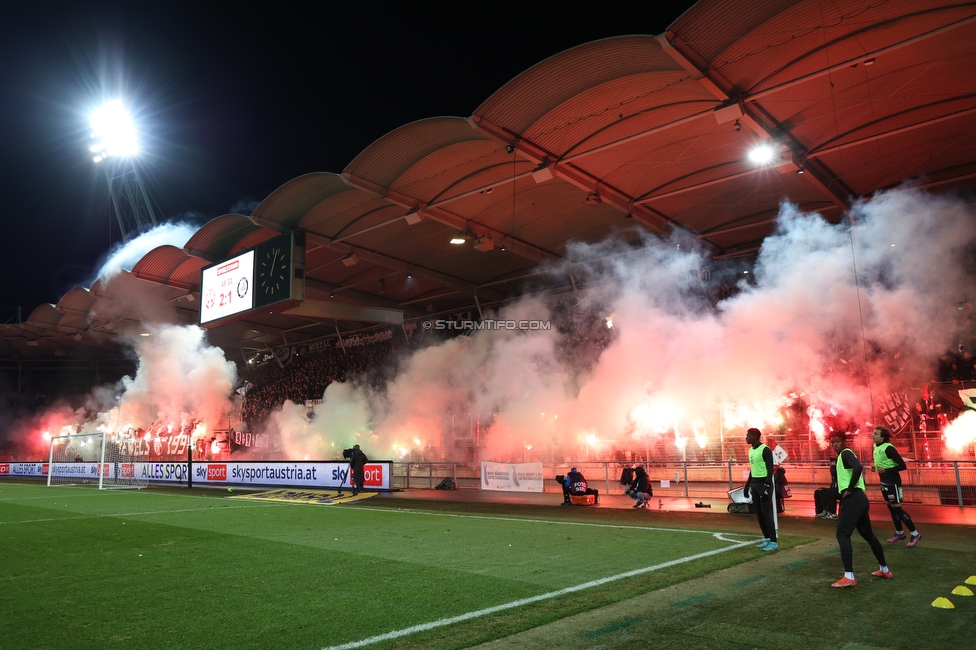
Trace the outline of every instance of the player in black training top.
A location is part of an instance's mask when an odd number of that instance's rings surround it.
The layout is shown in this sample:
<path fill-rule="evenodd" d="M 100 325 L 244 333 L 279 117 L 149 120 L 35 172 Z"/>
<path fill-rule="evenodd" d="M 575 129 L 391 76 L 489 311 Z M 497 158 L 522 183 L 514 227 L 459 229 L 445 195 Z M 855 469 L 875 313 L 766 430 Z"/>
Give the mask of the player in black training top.
<path fill-rule="evenodd" d="M 893 544 L 907 538 L 902 527 L 907 527 L 911 535 L 907 546 L 912 547 L 916 546 L 921 537 L 908 513 L 902 509 L 902 484 L 900 472 L 906 470 L 907 466 L 897 450 L 890 442 L 891 432 L 887 428 L 879 427 L 874 430 L 873 438 L 874 444 L 873 453 L 875 466 L 871 469 L 879 474 L 881 491 L 895 526 L 895 534 L 886 541 Z"/>

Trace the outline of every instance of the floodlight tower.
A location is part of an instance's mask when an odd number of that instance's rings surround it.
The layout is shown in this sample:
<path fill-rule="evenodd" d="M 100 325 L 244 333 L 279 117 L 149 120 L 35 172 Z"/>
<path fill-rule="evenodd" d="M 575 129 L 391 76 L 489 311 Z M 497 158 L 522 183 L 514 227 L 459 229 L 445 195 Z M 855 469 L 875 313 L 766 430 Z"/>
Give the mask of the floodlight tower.
<path fill-rule="evenodd" d="M 89 149 L 92 155 L 92 160 L 104 170 L 114 211 L 125 243 L 157 226 L 157 222 L 150 197 L 135 165 L 135 157 L 139 151 L 137 135 L 133 120 L 121 102 L 113 100 L 100 107 L 92 114 L 91 121 L 93 143 Z"/>

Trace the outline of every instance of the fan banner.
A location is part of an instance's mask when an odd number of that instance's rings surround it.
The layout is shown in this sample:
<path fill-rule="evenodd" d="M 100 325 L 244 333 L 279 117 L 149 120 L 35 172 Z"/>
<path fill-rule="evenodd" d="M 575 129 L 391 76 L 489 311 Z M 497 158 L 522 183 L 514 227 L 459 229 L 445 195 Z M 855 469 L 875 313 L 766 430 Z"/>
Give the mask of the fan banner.
<path fill-rule="evenodd" d="M 972 398 L 973 392 L 976 387 L 976 382 L 970 381 L 965 381 L 956 383 L 932 383 L 931 388 L 934 397 L 945 402 L 951 411 L 963 411 L 969 408 L 974 408 L 971 404 L 973 403 Z M 954 418 L 955 414 L 950 414 L 950 417 Z"/>
<path fill-rule="evenodd" d="M 884 420 L 886 425 L 893 433 L 897 433 L 911 423 L 912 419 L 911 406 L 906 391 L 878 395 L 875 399 L 876 410 Z"/>
<path fill-rule="evenodd" d="M 481 489 L 488 490 L 522 492 L 543 492 L 542 462 L 508 464 L 484 462 L 481 465 Z"/>

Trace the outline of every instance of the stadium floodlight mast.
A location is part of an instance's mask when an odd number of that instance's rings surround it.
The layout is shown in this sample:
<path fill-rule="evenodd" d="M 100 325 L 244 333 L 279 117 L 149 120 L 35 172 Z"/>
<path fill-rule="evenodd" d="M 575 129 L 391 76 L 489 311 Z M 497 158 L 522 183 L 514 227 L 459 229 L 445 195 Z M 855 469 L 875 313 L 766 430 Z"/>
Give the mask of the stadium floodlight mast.
<path fill-rule="evenodd" d="M 93 161 L 104 170 L 114 211 L 125 243 L 157 226 L 157 222 L 150 197 L 136 167 L 135 161 L 139 151 L 138 134 L 133 118 L 120 100 L 112 100 L 98 108 L 91 115 L 92 143 L 89 149 Z"/>

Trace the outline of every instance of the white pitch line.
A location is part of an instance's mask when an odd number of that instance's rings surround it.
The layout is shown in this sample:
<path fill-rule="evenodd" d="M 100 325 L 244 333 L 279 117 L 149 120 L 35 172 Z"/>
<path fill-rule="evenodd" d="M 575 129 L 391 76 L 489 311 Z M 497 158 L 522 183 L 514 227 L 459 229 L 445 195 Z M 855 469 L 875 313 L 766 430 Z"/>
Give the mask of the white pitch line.
<path fill-rule="evenodd" d="M 741 542 L 728 547 L 705 552 L 691 556 L 627 572 L 547 593 L 443 619 L 398 630 L 356 641 L 328 647 L 322 650 L 350 650 L 381 642 L 387 641 L 449 625 L 470 620 L 503 611 L 555 598 L 594 587 L 701 559 L 753 544 L 753 540 L 748 542 Z"/>
<path fill-rule="evenodd" d="M 0 502 L 12 502 L 51 499 L 63 498 L 86 497 L 98 496 L 99 492 L 93 492 L 89 494 L 82 493 L 70 495 L 64 494 L 53 494 L 41 496 L 27 497 L 0 498 Z"/>
<path fill-rule="evenodd" d="M 26 497 L 0 498 L 0 502 L 12 502 L 33 500 L 78 498 L 107 497 L 120 494 L 119 490 L 97 490 L 95 485 L 89 486 L 51 486 L 57 489 L 58 487 L 79 488 L 71 493 L 63 493 Z M 175 494 L 162 492 L 135 490 L 126 490 L 125 495 L 139 494 L 146 497 L 173 497 L 199 499 L 210 499 L 221 498 L 217 495 Z"/>
<path fill-rule="evenodd" d="M 19 524 L 54 522 L 101 518 L 149 516 L 162 514 L 196 512 L 213 511 L 219 511 L 235 509 L 253 509 L 263 507 L 275 507 L 284 504 L 270 503 L 258 503 L 260 504 L 233 506 L 216 506 L 209 508 L 180 509 L 157 511 L 149 511 L 122 513 L 118 513 L 51 518 L 28 520 L 12 521 L 6 522 L 0 521 L 0 526 Z"/>
<path fill-rule="evenodd" d="M 414 514 L 441 517 L 447 517 L 501 521 L 550 524 L 617 529 L 627 529 L 666 532 L 692 533 L 713 535 L 720 534 L 715 531 L 690 529 L 680 529 L 655 527 L 635 525 L 622 525 L 587 522 L 579 522 L 560 520 L 552 520 L 525 518 L 459 514 L 455 513 L 440 513 L 417 510 L 407 510 L 383 508 L 369 508 L 368 512 L 379 512 L 399 514 Z M 736 534 L 729 531 L 725 534 Z"/>

